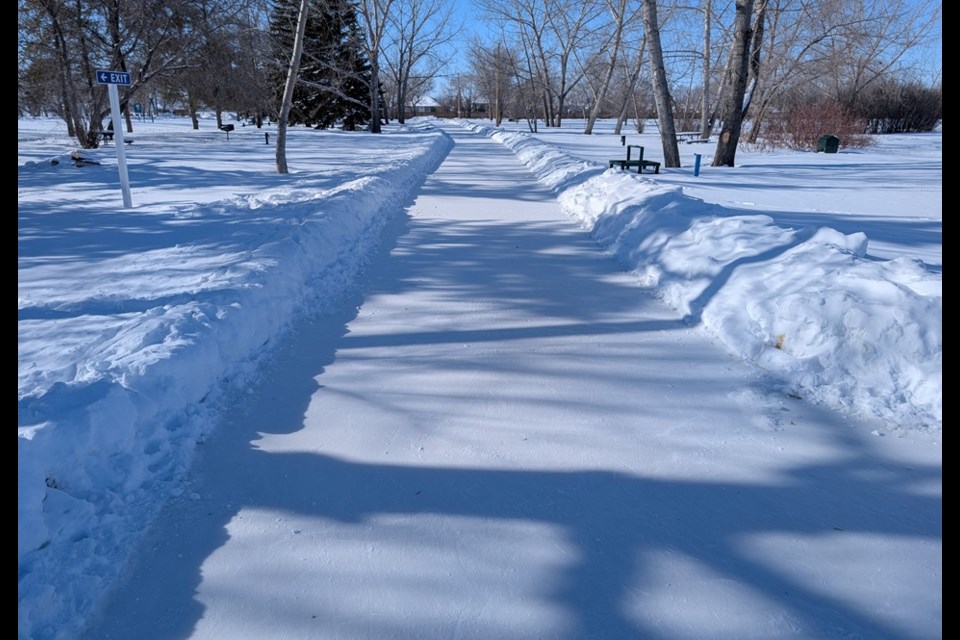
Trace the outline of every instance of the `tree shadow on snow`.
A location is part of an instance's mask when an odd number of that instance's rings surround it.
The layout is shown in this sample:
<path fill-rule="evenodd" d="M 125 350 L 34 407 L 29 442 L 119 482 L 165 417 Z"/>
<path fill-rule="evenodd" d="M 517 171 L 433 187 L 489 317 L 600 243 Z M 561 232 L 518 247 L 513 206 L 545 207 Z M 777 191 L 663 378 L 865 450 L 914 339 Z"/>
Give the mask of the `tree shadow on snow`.
<path fill-rule="evenodd" d="M 894 626 L 867 611 L 743 551 L 751 535 L 778 534 L 792 539 L 852 536 L 881 536 L 938 541 L 942 538 L 940 500 L 909 491 L 909 484 L 938 478 L 938 471 L 878 463 L 861 454 L 853 437 L 846 438 L 849 457 L 837 463 L 792 468 L 771 484 L 667 480 L 606 471 L 534 471 L 361 463 L 317 453 L 270 453 L 256 449 L 256 440 L 305 410 L 310 384 L 300 384 L 298 389 L 266 389 L 271 410 L 236 425 L 247 429 L 210 442 L 208 452 L 222 461 L 195 488 L 200 497 L 168 508 L 146 554 L 123 589 L 138 594 L 116 600 L 92 638 L 188 638 L 204 616 L 204 606 L 195 597 L 204 582 L 204 563 L 230 539 L 229 531 L 264 510 L 277 515 L 275 528 L 269 530 L 271 545 L 284 545 L 285 520 L 309 523 L 294 534 L 312 538 L 309 556 L 331 555 L 331 562 L 275 567 L 276 574 L 262 577 L 266 590 L 256 589 L 264 563 L 256 558 L 257 548 L 248 549 L 250 563 L 231 570 L 237 580 L 233 611 L 249 612 L 252 631 L 269 618 L 274 589 L 288 579 L 321 595 L 283 604 L 282 627 L 274 637 L 325 637 L 334 628 L 345 637 L 386 638 L 522 638 L 542 636 L 511 627 L 508 613 L 486 612 L 484 620 L 460 620 L 456 610 L 445 611 L 446 617 L 424 617 L 417 606 L 392 604 L 411 592 L 424 603 L 453 599 L 468 573 L 438 580 L 432 567 L 424 565 L 421 579 L 392 570 L 407 561 L 382 557 L 406 548 L 412 556 L 424 545 L 439 544 L 441 552 L 469 556 L 472 546 L 459 540 L 470 521 L 436 530 L 438 519 L 465 517 L 483 523 L 467 539 L 530 523 L 547 526 L 555 534 L 543 542 L 563 547 L 564 566 L 544 570 L 517 552 L 539 547 L 539 540 L 485 540 L 477 552 L 498 571 L 539 571 L 552 577 L 525 593 L 486 593 L 485 598 L 522 598 L 522 606 L 559 608 L 565 626 L 547 635 L 560 639 L 688 637 L 658 620 L 656 607 L 644 613 L 645 594 L 658 592 L 682 599 L 669 607 L 701 620 L 715 614 L 720 628 L 707 637 L 734 638 L 722 628 L 729 611 L 704 611 L 702 603 L 681 601 L 699 590 L 683 576 L 664 576 L 652 560 L 677 557 L 705 568 L 721 590 L 735 583 L 740 590 L 760 594 L 770 611 L 790 621 L 800 638 L 852 637 L 897 640 L 928 636 Z M 344 573 L 369 571 L 366 585 L 343 580 Z M 371 582 L 384 601 L 369 601 Z M 390 516 L 403 516 L 402 525 L 390 522 Z"/>
<path fill-rule="evenodd" d="M 275 443 L 345 417 L 325 414 L 325 368 L 355 349 L 529 339 L 580 334 L 586 341 L 601 334 L 664 331 L 684 326 L 679 318 L 644 317 L 638 289 L 601 277 L 580 258 L 593 249 L 561 236 L 547 221 L 502 225 L 493 235 L 478 222 L 436 220 L 406 228 L 404 220 L 392 226 L 391 247 L 401 235 L 416 249 L 385 261 L 364 288 L 382 295 L 415 289 L 462 299 L 495 300 L 537 319 L 519 327 L 404 330 L 378 335 L 350 335 L 349 327 L 361 300 L 348 301 L 340 312 L 304 321 L 285 341 L 258 385 L 238 400 L 217 433 L 202 447 L 191 489 L 161 512 L 135 560 L 88 632 L 88 638 L 174 639 L 199 636 L 209 612 L 202 602 L 207 589 L 221 589 L 212 596 L 246 617 L 231 623 L 259 639 L 274 624 L 273 638 L 429 638 L 674 639 L 706 631 L 724 640 L 746 636 L 705 622 L 714 615 L 720 626 L 738 617 L 730 611 L 704 611 L 701 603 L 684 599 L 712 588 L 688 582 L 710 574 L 721 591 L 732 587 L 765 604 L 775 633 L 788 621 L 799 637 L 916 638 L 916 634 L 802 576 L 804 568 L 770 564 L 775 552 L 751 553 L 752 537 L 779 536 L 798 541 L 833 539 L 844 550 L 843 536 L 886 536 L 936 548 L 941 538 L 941 499 L 915 490 L 916 485 L 941 482 L 939 468 L 909 467 L 878 458 L 853 430 L 830 432 L 838 453 L 829 460 L 786 468 L 765 482 L 671 478 L 612 471 L 443 466 L 442 461 L 364 462 L 327 454 L 319 437 L 316 451 L 284 450 Z M 456 600 L 469 596 L 469 582 L 486 579 L 468 569 L 483 565 L 499 575 L 529 571 L 537 580 L 491 580 L 483 585 L 485 602 L 513 602 L 510 611 L 484 610 L 481 602 Z M 591 377 L 605 385 L 601 371 L 549 371 L 541 360 L 522 363 L 531 375 Z M 209 563 L 220 553 L 242 553 L 232 575 L 211 580 Z M 398 405 L 383 406 L 399 423 L 419 420 Z M 858 568 L 888 559 L 870 557 L 872 547 L 859 546 Z M 278 547 L 287 544 L 289 565 L 268 566 Z M 664 575 L 663 566 L 698 566 L 693 575 Z M 531 629 L 538 617 L 562 622 L 562 628 Z M 287 581 L 304 592 L 275 601 Z M 425 558 L 433 545 L 437 567 L 398 557 Z M 556 275 L 565 288 L 561 295 L 544 287 Z M 761 638 L 764 630 L 750 627 L 746 637 Z M 636 379 L 631 384 L 657 384 L 657 379 Z M 437 568 L 452 559 L 449 576 Z M 260 558 L 259 539 L 271 547 Z M 657 618 L 666 611 L 682 619 Z M 414 574 L 399 571 L 412 563 Z"/>

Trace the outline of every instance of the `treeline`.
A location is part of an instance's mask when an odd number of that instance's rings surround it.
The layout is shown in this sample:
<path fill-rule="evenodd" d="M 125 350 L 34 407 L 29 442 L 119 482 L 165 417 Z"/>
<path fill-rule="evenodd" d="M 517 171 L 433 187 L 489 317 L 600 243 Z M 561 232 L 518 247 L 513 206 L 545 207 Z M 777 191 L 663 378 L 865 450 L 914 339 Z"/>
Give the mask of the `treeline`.
<path fill-rule="evenodd" d="M 106 87 L 96 83 L 95 71 L 105 69 L 131 73 L 132 85 L 119 87 L 121 103 L 130 130 L 132 105 L 140 104 L 147 113 L 173 112 L 189 115 L 198 129 L 200 112 L 213 111 L 220 127 L 225 114 L 249 117 L 259 124 L 265 118 L 277 118 L 290 64 L 299 14 L 305 15 L 304 42 L 289 123 L 318 127 L 368 128 L 378 132 L 380 123 L 388 117 L 404 120 L 402 105 L 426 96 L 448 61 L 446 47 L 458 31 L 451 21 L 452 5 L 445 0 L 165 0 L 18 0 L 18 112 L 22 115 L 56 114 L 66 122 L 69 133 L 85 148 L 95 147 L 109 110 Z"/>
<path fill-rule="evenodd" d="M 583 118 L 588 135 L 599 117 L 617 119 L 616 131 L 658 118 L 668 166 L 672 166 L 674 131 L 728 132 L 727 139 L 813 147 L 824 120 L 847 129 L 831 132 L 853 140 L 865 133 L 929 131 L 942 119 L 941 61 L 934 61 L 935 73 L 913 54 L 941 30 L 941 4 L 933 0 L 696 0 L 475 0 L 486 26 L 481 30 L 465 30 L 447 0 L 227 0 L 18 0 L 18 111 L 22 114 L 52 113 L 62 117 L 81 146 L 95 146 L 108 107 L 106 90 L 93 77 L 97 69 L 123 70 L 132 74 L 133 85 L 120 88 L 122 105 L 144 104 L 149 111 L 175 109 L 191 116 L 198 127 L 201 110 L 214 111 L 220 125 L 225 113 L 259 119 L 277 117 L 291 63 L 298 17 L 305 16 L 303 43 L 289 115 L 289 124 L 379 131 L 383 123 L 407 118 L 426 97 L 435 98 L 444 114 L 526 122 L 530 128 L 560 126 L 565 118 Z M 716 164 L 732 164 L 733 155 L 717 152 Z"/>
<path fill-rule="evenodd" d="M 931 130 L 942 117 L 941 60 L 920 60 L 916 54 L 941 35 L 941 3 L 923 0 L 733 0 L 729 1 L 581 0 L 479 0 L 501 30 L 499 40 L 472 42 L 470 76 L 460 77 L 442 102 L 456 104 L 469 113 L 474 95 L 489 103 L 490 115 L 497 123 L 504 119 L 526 121 L 533 131 L 539 126 L 558 126 L 566 116 L 586 119 L 585 132 L 591 133 L 596 117 L 616 118 L 616 133 L 629 123 L 640 129 L 646 119 L 659 119 L 667 163 L 670 167 L 671 130 L 698 131 L 705 137 L 728 129 L 733 120 L 742 119 L 740 133 L 750 141 L 814 148 L 828 121 L 845 127 L 833 132 L 855 142 L 857 134 Z"/>

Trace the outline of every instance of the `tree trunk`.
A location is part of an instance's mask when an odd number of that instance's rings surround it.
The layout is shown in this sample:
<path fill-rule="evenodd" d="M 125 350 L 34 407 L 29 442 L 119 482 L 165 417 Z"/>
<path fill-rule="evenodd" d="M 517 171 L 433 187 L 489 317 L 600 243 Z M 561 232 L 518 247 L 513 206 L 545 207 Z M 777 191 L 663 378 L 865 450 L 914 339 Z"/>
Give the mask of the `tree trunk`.
<path fill-rule="evenodd" d="M 657 111 L 661 142 L 663 150 L 665 167 L 679 167 L 680 163 L 672 107 L 672 103 L 665 68 L 657 15 L 656 0 L 643 0 L 643 15 L 644 29 L 653 72 L 652 77 L 652 83 Z"/>
<path fill-rule="evenodd" d="M 298 77 L 300 61 L 304 44 L 304 38 L 309 6 L 309 0 L 301 0 L 297 22 L 297 31 L 294 42 L 294 48 L 289 67 L 277 124 L 276 157 L 277 173 L 284 174 L 289 173 L 286 157 L 286 130 L 294 92 Z"/>
<path fill-rule="evenodd" d="M 615 128 L 615 134 L 620 135 L 622 130 L 622 126 L 628 117 L 630 102 L 640 75 L 643 63 L 643 53 L 646 48 L 646 37 L 644 36 L 641 42 L 637 55 L 637 59 L 631 71 L 628 85 L 624 93 L 619 114 Z"/>
<path fill-rule="evenodd" d="M 377 59 L 372 56 L 370 61 L 371 69 L 371 99 L 370 104 L 371 116 L 370 131 L 373 133 L 382 133 L 381 123 L 379 65 Z"/>
<path fill-rule="evenodd" d="M 188 94 L 187 104 L 192 125 L 192 130 L 199 130 L 199 125 L 198 104 L 196 98 Z"/>
<path fill-rule="evenodd" d="M 501 93 L 500 61 L 498 59 L 495 63 L 494 99 L 491 108 L 491 115 L 494 121 L 495 126 L 500 127 L 502 120 L 502 101 L 503 99 Z"/>
<path fill-rule="evenodd" d="M 60 3 L 44 3 L 44 8 L 51 21 L 51 25 L 54 32 L 54 43 L 59 59 L 58 80 L 60 84 L 63 109 L 63 117 L 67 125 L 69 135 L 75 136 L 82 148 L 95 148 L 98 144 L 95 136 L 88 136 L 80 116 L 82 110 L 79 97 L 75 88 L 72 58 L 68 49 L 65 28 L 59 17 Z M 102 127 L 99 118 L 96 125 Z"/>
<path fill-rule="evenodd" d="M 709 111 L 710 107 L 709 100 L 710 91 L 711 61 L 711 29 L 712 9 L 711 0 L 704 0 L 704 39 L 703 62 L 703 86 L 701 100 L 701 125 L 700 127 L 701 137 L 706 138 L 710 137 L 711 129 Z"/>
<path fill-rule="evenodd" d="M 589 115 L 587 121 L 584 133 L 590 136 L 601 111 L 611 81 L 616 69 L 621 45 L 622 34 L 626 17 L 626 6 L 625 1 L 621 0 L 618 9 L 614 13 L 614 18 L 616 22 L 614 42 L 612 47 L 609 66 L 597 93 Z"/>
<path fill-rule="evenodd" d="M 746 94 L 742 111 L 744 119 L 749 111 L 760 80 L 761 64 L 761 53 L 765 24 L 767 0 L 760 0 L 756 10 L 752 38 L 749 73 L 750 83 Z M 760 129 L 751 130 L 750 138 L 755 140 Z"/>
<path fill-rule="evenodd" d="M 712 166 L 735 166 L 735 158 L 743 121 L 743 102 L 748 78 L 750 50 L 752 35 L 751 23 L 753 6 L 753 0 L 736 0 L 736 12 L 734 28 L 734 39 L 730 53 L 730 61 L 724 80 L 727 89 L 721 112 L 723 127 L 720 134 Z"/>
<path fill-rule="evenodd" d="M 405 68 L 406 64 L 402 53 L 397 64 L 398 69 L 395 74 L 396 88 L 395 92 L 397 121 L 400 124 L 405 124 L 406 120 L 405 108 L 407 99 L 407 86 L 409 79 L 409 72 Z M 415 117 L 415 109 L 413 114 Z"/>

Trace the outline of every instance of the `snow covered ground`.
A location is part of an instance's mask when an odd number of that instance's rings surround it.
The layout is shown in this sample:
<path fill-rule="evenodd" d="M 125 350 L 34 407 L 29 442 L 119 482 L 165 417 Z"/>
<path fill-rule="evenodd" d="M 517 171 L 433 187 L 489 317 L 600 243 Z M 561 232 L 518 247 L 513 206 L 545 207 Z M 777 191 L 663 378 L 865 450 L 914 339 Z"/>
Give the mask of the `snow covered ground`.
<path fill-rule="evenodd" d="M 508 637 L 619 637 L 636 628 L 662 638 L 791 636 L 937 638 L 941 629 L 940 441 L 942 426 L 942 134 L 883 138 L 875 148 L 831 154 L 741 152 L 737 169 L 703 168 L 695 178 L 689 165 L 644 176 L 606 170 L 606 160 L 624 152 L 613 133 L 586 137 L 568 129 L 531 136 L 474 123 L 390 127 L 384 136 L 292 130 L 289 176 L 276 176 L 263 130 L 240 126 L 228 139 L 208 123 L 194 132 L 179 120 L 139 123 L 127 153 L 135 208 L 122 210 L 112 147 L 89 154 L 103 164 L 76 168 L 67 159 L 70 143 L 54 120 L 20 122 L 18 189 L 18 478 L 19 637 L 76 638 L 92 617 L 100 630 L 141 629 L 118 603 L 100 608 L 150 521 L 169 497 L 181 508 L 165 519 L 185 530 L 203 513 L 231 513 L 197 529 L 206 539 L 184 563 L 170 601 L 139 602 L 154 613 L 175 606 L 168 637 L 223 637 L 226 629 L 251 629 L 242 597 L 219 610 L 209 588 L 227 587 L 243 561 L 291 586 L 259 603 L 271 624 L 293 624 L 290 608 L 310 589 L 294 558 L 324 546 L 328 564 L 349 572 L 358 539 L 395 561 L 387 584 L 330 581 L 327 587 L 363 589 L 352 599 L 380 612 L 325 614 L 346 637 L 487 637 L 497 627 Z M 378 368 L 350 370 L 344 336 L 374 348 L 381 332 L 409 337 L 449 332 L 461 343 L 539 336 L 577 334 L 564 320 L 587 299 L 608 313 L 577 357 L 560 357 L 570 345 L 539 343 L 510 358 L 493 346 L 458 373 L 420 359 L 431 340 L 413 339 L 399 380 L 452 392 L 424 396 L 404 427 L 345 400 L 315 421 L 329 429 L 326 446 L 301 442 L 317 456 L 284 468 L 303 484 L 330 482 L 343 506 L 303 508 L 317 496 L 276 484 L 254 476 L 236 488 L 204 485 L 188 469 L 224 421 L 240 423 L 238 442 L 227 438 L 204 463 L 243 467 L 252 450 L 281 453 L 291 445 L 265 437 L 254 420 L 302 421 L 303 401 L 254 403 L 242 397 L 281 391 L 291 378 L 263 373 L 299 343 L 320 385 L 363 399 L 390 387 L 392 356 L 377 356 Z M 377 308 L 356 285 L 371 261 L 382 262 L 382 239 L 397 238 L 418 271 L 388 275 L 439 298 L 416 309 L 393 309 L 374 324 L 359 311 Z M 641 375 L 620 359 L 624 345 L 606 341 L 643 320 L 670 337 Z M 424 458 L 415 446 L 386 468 L 381 435 L 426 428 L 464 455 Z M 568 408 L 558 414 L 544 402 L 511 403 L 526 370 L 556 367 L 584 373 L 540 390 Z M 649 429 L 608 416 L 611 398 L 632 394 L 640 406 L 684 406 Z M 405 478 L 445 488 L 426 505 L 399 507 L 368 487 Z M 616 256 L 624 273 L 568 271 L 567 253 L 589 257 L 588 245 Z M 413 608 L 400 585 L 437 573 L 431 595 L 447 592 L 451 602 Z M 530 250 L 528 231 L 553 220 L 577 222 L 563 242 Z M 543 273 L 576 286 L 580 299 L 566 299 L 564 288 L 538 300 L 522 279 Z M 510 577 L 490 553 L 503 544 L 540 569 Z M 305 321 L 325 325 L 338 318 L 326 341 L 297 342 Z M 531 434 L 557 444 L 522 455 L 505 442 Z M 225 545 L 223 531 L 236 540 L 260 539 L 271 550 L 296 535 L 282 558 L 259 547 Z M 430 214 L 433 235 L 394 229 L 398 220 Z M 747 605 L 771 626 L 744 634 L 736 619 Z M 504 271 L 478 271 L 480 246 L 498 252 Z M 368 522 L 365 529 L 311 527 L 311 518 Z M 594 512 L 573 516 L 590 487 L 603 488 Z M 479 221 L 511 218 L 513 237 L 490 233 Z M 646 588 L 627 571 L 634 553 L 645 553 Z M 436 311 L 473 295 L 477 303 L 452 318 Z M 456 563 L 474 583 L 441 579 L 445 563 Z M 442 514 L 404 531 L 403 512 Z M 633 136 L 650 158 L 657 159 L 655 136 Z M 502 493 L 531 496 L 522 508 L 497 502 Z M 597 444 L 596 420 L 617 423 Z M 522 311 L 518 328 L 502 308 L 504 301 Z M 880 515 L 848 513 L 865 499 Z M 196 585 L 200 566 L 223 577 Z M 558 558 L 587 557 L 566 574 Z M 690 611 L 698 588 L 712 604 Z M 457 606 L 466 612 L 458 627 L 445 617 Z M 287 637 L 324 637 L 333 625 Z M 234 507 L 261 491 L 250 513 Z M 799 589 L 799 605 L 773 591 Z M 210 616 L 195 612 L 198 587 Z M 636 505 L 629 496 L 652 493 L 657 499 Z M 488 613 L 463 605 L 487 598 Z M 554 575 L 549 598 L 538 581 Z M 152 585 L 162 592 L 172 566 Z M 672 522 L 663 508 L 683 503 Z M 170 543 L 169 566 L 183 549 Z M 670 575 L 685 586 L 671 596 Z M 837 580 L 821 572 L 840 563 Z M 526 605 L 502 597 L 527 593 Z M 611 449 L 629 460 L 617 469 Z M 613 577 L 624 589 L 600 588 Z M 610 301 L 624 295 L 642 306 Z M 817 425 L 799 435 L 793 424 Z M 488 434 L 491 416 L 503 429 Z M 457 507 L 464 495 L 478 506 Z"/>

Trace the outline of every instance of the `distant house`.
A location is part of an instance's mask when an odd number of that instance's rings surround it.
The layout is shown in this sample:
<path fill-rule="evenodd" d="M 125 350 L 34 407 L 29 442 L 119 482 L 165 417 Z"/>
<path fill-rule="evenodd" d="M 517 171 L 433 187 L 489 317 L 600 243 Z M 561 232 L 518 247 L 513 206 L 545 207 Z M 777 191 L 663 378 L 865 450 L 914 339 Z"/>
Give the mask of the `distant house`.
<path fill-rule="evenodd" d="M 434 116 L 444 118 L 459 117 L 485 117 L 489 105 L 485 102 L 477 102 L 469 103 L 465 101 L 461 104 L 459 114 L 456 104 L 444 104 L 430 97 L 423 97 L 414 104 L 405 106 L 405 117 L 428 116 Z"/>
<path fill-rule="evenodd" d="M 459 110 L 455 104 L 450 109 L 452 117 L 475 118 L 482 118 L 487 116 L 489 106 L 487 102 L 475 99 L 462 99 L 460 105 Z"/>
<path fill-rule="evenodd" d="M 405 113 L 407 117 L 412 117 L 428 115 L 443 115 L 446 110 L 439 102 L 428 96 L 420 98 L 416 103 L 405 106 Z"/>

